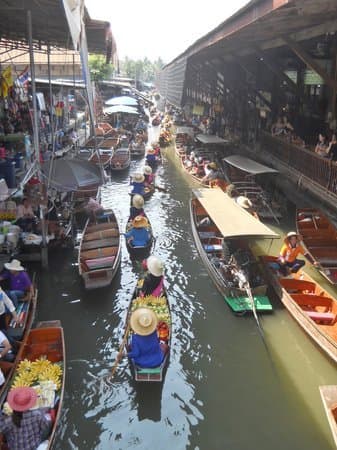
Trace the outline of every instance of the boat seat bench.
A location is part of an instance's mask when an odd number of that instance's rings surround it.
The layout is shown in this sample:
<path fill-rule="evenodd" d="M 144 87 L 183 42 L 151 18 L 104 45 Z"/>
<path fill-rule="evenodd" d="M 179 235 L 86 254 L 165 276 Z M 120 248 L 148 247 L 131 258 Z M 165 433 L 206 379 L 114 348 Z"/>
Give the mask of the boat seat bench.
<path fill-rule="evenodd" d="M 336 316 L 334 313 L 330 312 L 324 312 L 310 311 L 306 311 L 306 313 L 309 317 L 315 321 L 319 322 L 323 322 L 327 324 L 332 324 L 335 322 Z"/>

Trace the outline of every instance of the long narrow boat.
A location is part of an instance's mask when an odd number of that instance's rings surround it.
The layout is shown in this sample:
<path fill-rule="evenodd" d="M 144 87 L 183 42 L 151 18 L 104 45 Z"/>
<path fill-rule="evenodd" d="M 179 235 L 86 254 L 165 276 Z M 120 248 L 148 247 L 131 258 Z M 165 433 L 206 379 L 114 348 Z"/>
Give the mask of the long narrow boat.
<path fill-rule="evenodd" d="M 113 148 L 108 149 L 100 148 L 99 149 L 98 149 L 90 156 L 89 161 L 97 165 L 101 165 L 105 168 L 109 168 L 111 163 L 111 160 L 114 154 L 114 152 Z"/>
<path fill-rule="evenodd" d="M 238 196 L 244 196 L 248 198 L 253 202 L 254 208 L 261 219 L 275 219 L 278 223 L 278 219 L 282 217 L 280 205 L 271 199 L 271 197 L 256 181 L 256 176 L 271 174 L 275 175 L 279 171 L 264 165 L 244 156 L 235 154 L 222 159 L 226 163 L 225 172 L 227 179 L 231 184 L 235 186 L 235 190 Z"/>
<path fill-rule="evenodd" d="M 33 362 L 40 359 L 45 359 L 59 366 L 62 372 L 62 376 L 58 377 L 60 386 L 56 391 L 48 389 L 45 392 L 46 395 L 41 395 L 38 400 L 38 406 L 50 407 L 54 410 L 55 416 L 50 434 L 48 438 L 47 450 L 51 449 L 53 445 L 56 431 L 60 417 L 62 406 L 64 393 L 66 364 L 65 357 L 65 348 L 63 330 L 58 320 L 51 322 L 42 322 L 38 324 L 38 327 L 30 331 L 24 345 L 19 353 L 19 360 Z M 25 371 L 18 366 L 11 381 L 14 385 L 16 376 Z M 33 386 L 35 386 L 40 382 L 32 380 Z M 5 401 L 5 396 L 1 399 Z M 54 382 L 54 379 L 49 381 Z M 40 389 L 43 389 L 40 384 Z"/>
<path fill-rule="evenodd" d="M 16 349 L 17 353 L 13 362 L 8 362 L 0 359 L 0 367 L 5 377 L 5 383 L 0 388 L 0 399 L 6 390 L 14 372 L 20 359 L 20 352 L 26 344 L 27 339 L 32 327 L 35 316 L 38 294 L 38 290 L 34 287 L 34 294 L 29 301 L 19 301 L 16 311 L 19 317 L 20 323 L 18 323 L 13 320 L 8 320 L 8 327 L 6 331 L 8 337 L 16 341 L 18 348 Z"/>
<path fill-rule="evenodd" d="M 91 289 L 108 286 L 112 281 L 118 269 L 121 258 L 121 242 L 119 229 L 116 217 L 112 210 L 104 210 L 104 212 L 95 218 L 91 217 L 87 222 L 81 240 L 78 259 L 79 273 L 83 277 L 85 289 Z"/>
<path fill-rule="evenodd" d="M 194 195 L 190 203 L 190 214 L 193 236 L 200 256 L 210 276 L 227 303 L 235 313 L 240 313 L 253 310 L 253 306 L 250 293 L 254 299 L 254 306 L 257 311 L 272 311 L 272 306 L 266 293 L 267 285 L 259 263 L 250 248 L 249 243 L 255 239 L 273 239 L 279 236 L 240 207 L 220 189 L 199 189 L 192 191 Z M 243 283 L 244 279 L 248 281 L 248 285 Z"/>
<path fill-rule="evenodd" d="M 144 215 L 147 220 L 149 225 L 147 229 L 150 234 L 150 239 L 147 245 L 145 246 L 139 246 L 135 247 L 131 246 L 129 242 L 126 239 L 126 246 L 131 258 L 134 259 L 144 259 L 148 257 L 150 253 L 152 246 L 154 238 L 153 239 L 152 227 L 148 217 L 145 213 Z M 130 231 L 132 228 L 132 221 L 128 221 L 126 227 L 126 232 Z"/>
<path fill-rule="evenodd" d="M 319 263 L 319 270 L 324 277 L 332 284 L 337 284 L 337 231 L 335 226 L 319 209 L 313 208 L 297 209 L 296 217 L 297 231 L 302 237 L 303 242 L 308 251 L 311 255 L 313 259 Z"/>
<path fill-rule="evenodd" d="M 114 154 L 111 159 L 110 164 L 110 170 L 116 172 L 122 171 L 125 170 L 130 167 L 131 162 L 130 151 L 128 147 L 122 147 L 115 150 Z"/>
<path fill-rule="evenodd" d="M 322 400 L 324 408 L 336 447 L 337 447 L 337 385 L 324 385 L 319 387 L 320 393 Z"/>
<path fill-rule="evenodd" d="M 337 362 L 337 300 L 329 294 L 326 290 L 303 271 L 293 274 L 291 278 L 278 277 L 277 270 L 277 257 L 267 256 L 262 258 L 265 269 L 265 273 L 270 283 L 283 304 L 303 329 L 330 358 Z"/>
<path fill-rule="evenodd" d="M 137 366 L 133 360 L 129 359 L 134 379 L 139 382 L 162 382 L 164 377 L 165 371 L 169 362 L 171 343 L 172 328 L 171 323 L 171 312 L 166 290 L 165 291 L 163 297 L 155 297 L 151 296 L 147 297 L 138 297 L 138 291 L 142 284 L 143 280 L 141 279 L 138 283 L 133 295 L 128 309 L 125 329 L 128 330 L 128 346 L 130 346 L 133 332 L 130 326 L 130 318 L 133 311 L 140 307 L 146 307 L 152 309 L 157 314 L 158 322 L 164 322 L 168 325 L 169 333 L 168 340 L 164 342 L 168 345 L 168 349 L 160 366 L 152 368 L 145 368 Z"/>

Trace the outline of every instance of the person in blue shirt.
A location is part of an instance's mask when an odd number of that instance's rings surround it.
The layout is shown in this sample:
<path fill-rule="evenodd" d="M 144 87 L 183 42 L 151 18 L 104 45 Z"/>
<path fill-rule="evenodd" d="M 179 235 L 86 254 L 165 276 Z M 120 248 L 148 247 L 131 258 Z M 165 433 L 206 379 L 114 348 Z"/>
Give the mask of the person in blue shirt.
<path fill-rule="evenodd" d="M 132 227 L 125 235 L 128 242 L 131 247 L 146 247 L 150 240 L 151 239 L 149 227 L 149 223 L 146 217 L 138 215 L 134 218 L 132 222 Z"/>
<path fill-rule="evenodd" d="M 138 194 L 143 196 L 144 194 L 144 182 L 145 178 L 143 174 L 139 173 L 135 173 L 132 177 L 132 180 L 130 184 L 132 187 L 131 195 L 133 195 Z"/>
<path fill-rule="evenodd" d="M 152 148 L 150 148 L 147 150 L 146 159 L 146 164 L 151 167 L 153 167 L 156 165 L 157 161 L 156 151 Z"/>
<path fill-rule="evenodd" d="M 148 368 L 159 367 L 163 360 L 165 352 L 161 347 L 157 331 L 158 319 L 156 314 L 153 310 L 144 307 L 136 309 L 132 314 L 130 320 L 130 324 L 133 331 L 131 342 L 131 351 L 128 352 L 128 357 L 132 359 L 137 366 Z"/>
<path fill-rule="evenodd" d="M 130 212 L 128 221 L 130 221 L 134 219 L 135 217 L 140 215 L 143 216 L 145 215 L 143 207 L 144 207 L 144 199 L 141 195 L 137 194 L 135 194 L 132 199 L 132 205 L 130 209 Z"/>

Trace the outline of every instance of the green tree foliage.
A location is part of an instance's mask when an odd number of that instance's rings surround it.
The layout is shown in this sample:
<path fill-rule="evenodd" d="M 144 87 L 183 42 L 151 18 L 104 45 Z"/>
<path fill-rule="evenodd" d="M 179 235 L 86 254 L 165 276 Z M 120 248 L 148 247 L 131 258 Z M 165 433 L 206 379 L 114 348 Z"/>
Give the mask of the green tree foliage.
<path fill-rule="evenodd" d="M 96 81 L 100 81 L 110 79 L 114 69 L 112 64 L 106 64 L 105 57 L 101 55 L 89 55 L 89 67 L 91 78 L 92 80 Z"/>
<path fill-rule="evenodd" d="M 120 61 L 120 75 L 132 78 L 146 82 L 154 82 L 158 71 L 161 70 L 164 65 L 164 63 L 160 57 L 156 61 L 151 61 L 147 58 L 137 60 L 133 60 L 127 57 Z"/>

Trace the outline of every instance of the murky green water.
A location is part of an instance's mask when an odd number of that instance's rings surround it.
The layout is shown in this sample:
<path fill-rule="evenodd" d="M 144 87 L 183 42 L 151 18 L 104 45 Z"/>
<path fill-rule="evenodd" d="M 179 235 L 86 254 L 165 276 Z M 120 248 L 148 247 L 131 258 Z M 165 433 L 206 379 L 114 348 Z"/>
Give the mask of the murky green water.
<path fill-rule="evenodd" d="M 127 307 L 139 273 L 138 267 L 131 264 L 124 244 L 121 269 L 112 286 L 102 290 L 85 292 L 78 275 L 76 250 L 59 252 L 51 261 L 51 271 L 41 276 L 37 320 L 60 319 L 64 327 L 68 360 L 66 390 L 62 417 L 55 449 L 124 449 L 279 450 L 328 450 L 334 448 L 318 391 L 319 384 L 336 384 L 336 369 L 308 338 L 277 301 L 273 314 L 260 317 L 267 345 L 262 340 L 253 317 L 237 317 L 232 314 L 209 278 L 195 248 L 191 232 L 188 208 L 190 188 L 174 161 L 172 150 L 168 150 L 168 155 L 159 171 L 158 183 L 169 189 L 167 193 L 157 191 L 145 207 L 157 238 L 155 251 L 166 263 L 166 280 L 173 316 L 173 346 L 169 368 L 163 386 L 134 385 L 126 359 L 122 361 L 111 385 L 102 384 L 99 378 L 107 373 L 113 364 L 122 336 Z M 104 202 L 113 207 L 124 229 L 129 207 L 128 173 L 111 182 L 104 192 Z M 293 222 L 291 214 L 280 227 L 287 232 Z M 130 173 L 143 163 L 134 161 Z M 275 243 L 276 252 L 281 242 Z"/>

